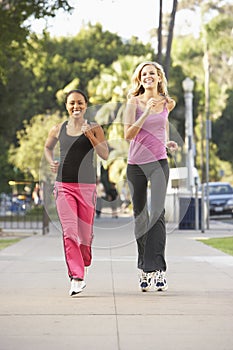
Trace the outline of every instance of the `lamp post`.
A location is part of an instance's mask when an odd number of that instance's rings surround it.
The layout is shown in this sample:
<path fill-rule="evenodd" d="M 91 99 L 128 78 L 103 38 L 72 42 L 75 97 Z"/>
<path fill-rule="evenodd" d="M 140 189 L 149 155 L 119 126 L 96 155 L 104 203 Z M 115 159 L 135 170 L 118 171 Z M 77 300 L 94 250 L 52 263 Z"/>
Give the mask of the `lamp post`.
<path fill-rule="evenodd" d="M 211 123 L 209 114 L 210 110 L 209 111 L 210 97 L 209 85 L 210 75 L 210 71 L 209 54 L 207 45 L 206 43 L 205 50 L 205 55 L 204 53 L 203 63 L 205 75 L 205 105 L 206 125 L 206 207 L 207 211 L 206 220 L 206 228 L 209 229 L 209 141 L 211 138 Z"/>
<path fill-rule="evenodd" d="M 184 91 L 185 107 L 185 134 L 186 156 L 186 164 L 188 173 L 187 178 L 187 187 L 188 191 L 192 194 L 194 185 L 194 178 L 192 174 L 193 172 L 194 162 L 194 158 L 193 135 L 193 107 L 192 103 L 193 99 L 193 95 L 192 90 L 193 92 L 194 83 L 192 79 L 188 77 L 187 77 L 182 81 L 182 86 Z"/>

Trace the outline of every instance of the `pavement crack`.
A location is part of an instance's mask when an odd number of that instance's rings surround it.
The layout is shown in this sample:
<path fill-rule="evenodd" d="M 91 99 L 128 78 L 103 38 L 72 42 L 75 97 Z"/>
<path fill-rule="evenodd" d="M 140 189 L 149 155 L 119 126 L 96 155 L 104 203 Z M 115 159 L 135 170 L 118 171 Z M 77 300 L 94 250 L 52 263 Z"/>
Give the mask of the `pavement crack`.
<path fill-rule="evenodd" d="M 120 343 L 120 338 L 119 329 L 118 318 L 116 302 L 116 298 L 115 285 L 113 275 L 113 265 L 112 254 L 112 250 L 110 247 L 110 254 L 111 260 L 110 264 L 111 268 L 112 284 L 113 294 L 114 303 L 115 317 L 116 326 L 117 338 L 117 346 L 118 350 L 121 350 Z"/>

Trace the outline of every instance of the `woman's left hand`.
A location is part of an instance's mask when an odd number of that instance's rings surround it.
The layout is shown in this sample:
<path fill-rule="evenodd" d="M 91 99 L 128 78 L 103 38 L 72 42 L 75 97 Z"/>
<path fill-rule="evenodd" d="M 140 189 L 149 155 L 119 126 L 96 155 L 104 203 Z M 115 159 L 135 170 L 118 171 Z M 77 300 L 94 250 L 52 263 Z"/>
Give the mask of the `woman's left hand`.
<path fill-rule="evenodd" d="M 174 152 L 178 150 L 178 144 L 174 141 L 168 141 L 166 144 L 166 146 L 170 152 Z"/>
<path fill-rule="evenodd" d="M 93 136 L 94 132 L 93 134 L 94 129 L 93 131 L 94 128 L 89 124 L 88 123 L 86 120 L 85 123 L 82 125 L 81 130 L 84 134 L 85 136 L 89 137 Z"/>
<path fill-rule="evenodd" d="M 95 149 L 97 153 L 102 159 L 107 160 L 109 153 L 107 142 L 105 138 L 104 132 L 101 126 L 100 126 L 96 123 L 94 123 L 88 124 L 86 120 L 85 122 L 82 126 L 81 130 L 87 138 L 88 138 Z"/>

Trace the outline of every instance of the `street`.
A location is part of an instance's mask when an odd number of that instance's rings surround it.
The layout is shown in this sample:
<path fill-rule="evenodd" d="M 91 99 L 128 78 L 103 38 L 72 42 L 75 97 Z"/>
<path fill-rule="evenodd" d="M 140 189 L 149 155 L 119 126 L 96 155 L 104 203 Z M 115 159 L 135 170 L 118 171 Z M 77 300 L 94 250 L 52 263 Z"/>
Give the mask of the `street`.
<path fill-rule="evenodd" d="M 232 217 L 228 215 L 224 215 L 220 216 L 212 216 L 211 215 L 210 220 L 214 220 L 222 222 L 229 224 L 232 224 L 233 226 L 233 217 Z"/>

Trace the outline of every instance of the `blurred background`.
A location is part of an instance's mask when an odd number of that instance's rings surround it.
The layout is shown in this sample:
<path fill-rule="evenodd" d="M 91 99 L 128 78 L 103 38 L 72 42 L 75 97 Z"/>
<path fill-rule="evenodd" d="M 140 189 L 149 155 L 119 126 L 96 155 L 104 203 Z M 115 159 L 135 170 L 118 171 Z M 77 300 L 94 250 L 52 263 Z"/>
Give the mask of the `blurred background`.
<path fill-rule="evenodd" d="M 0 5 L 0 148 L 0 185 L 1 215 L 18 212 L 22 213 L 40 207 L 45 200 L 42 189 L 44 183 L 51 183 L 53 180 L 47 170 L 43 158 L 43 146 L 49 130 L 51 126 L 65 119 L 64 96 L 68 90 L 78 88 L 86 92 L 89 97 L 89 109 L 87 117 L 91 120 L 95 120 L 103 126 L 111 150 L 109 159 L 106 163 L 96 159 L 97 173 L 107 192 L 114 182 L 120 198 L 125 198 L 126 188 L 126 167 L 128 144 L 123 138 L 123 113 L 132 74 L 136 66 L 143 60 L 152 60 L 161 63 L 165 68 L 170 96 L 176 100 L 177 105 L 169 116 L 171 137 L 179 143 L 179 150 L 175 156 L 169 155 L 170 167 L 181 169 L 179 173 L 185 174 L 184 168 L 188 169 L 185 175 L 178 175 L 174 171 L 170 172 L 178 182 L 170 182 L 169 192 L 172 196 L 169 207 L 178 191 L 195 193 L 195 186 L 212 182 L 223 182 L 233 185 L 233 139 L 232 134 L 233 88 L 233 39 L 232 1 L 163 0 L 150 0 L 143 2 L 116 0 L 83 0 L 29 1 L 1 0 Z M 40 199 L 35 199 L 35 188 L 40 185 Z M 188 78 L 191 82 L 191 86 L 185 86 L 184 81 Z"/>

